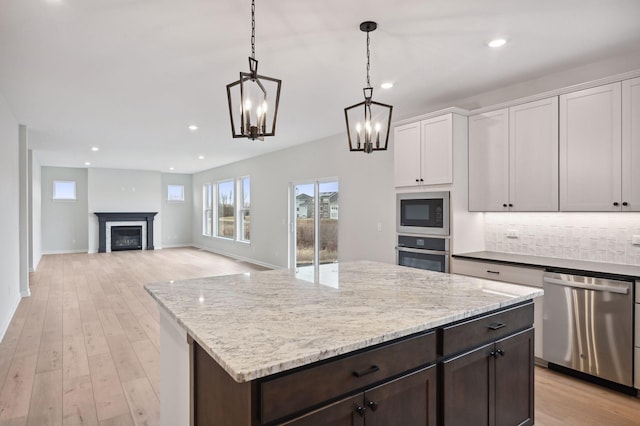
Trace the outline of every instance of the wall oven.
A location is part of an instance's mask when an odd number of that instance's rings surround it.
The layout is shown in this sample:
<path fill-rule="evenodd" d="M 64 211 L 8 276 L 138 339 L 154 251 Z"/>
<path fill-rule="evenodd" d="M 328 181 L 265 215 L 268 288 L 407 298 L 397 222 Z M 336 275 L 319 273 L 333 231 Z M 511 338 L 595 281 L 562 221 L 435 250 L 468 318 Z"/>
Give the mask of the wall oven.
<path fill-rule="evenodd" d="M 450 216 L 449 208 L 450 192 L 444 192 L 397 193 L 397 233 L 437 235 L 448 236 Z"/>
<path fill-rule="evenodd" d="M 398 235 L 398 243 L 396 247 L 397 258 L 397 264 L 399 265 L 440 272 L 449 273 L 449 238 L 425 237 L 418 237 L 414 236 Z"/>

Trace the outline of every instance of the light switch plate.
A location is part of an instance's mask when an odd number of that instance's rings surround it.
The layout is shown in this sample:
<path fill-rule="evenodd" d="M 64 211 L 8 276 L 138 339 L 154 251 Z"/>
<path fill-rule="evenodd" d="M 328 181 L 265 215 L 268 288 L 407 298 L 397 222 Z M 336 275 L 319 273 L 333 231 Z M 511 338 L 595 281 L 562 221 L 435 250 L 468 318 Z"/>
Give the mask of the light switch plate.
<path fill-rule="evenodd" d="M 633 235 L 632 238 L 632 244 L 635 245 L 640 245 L 640 235 Z"/>

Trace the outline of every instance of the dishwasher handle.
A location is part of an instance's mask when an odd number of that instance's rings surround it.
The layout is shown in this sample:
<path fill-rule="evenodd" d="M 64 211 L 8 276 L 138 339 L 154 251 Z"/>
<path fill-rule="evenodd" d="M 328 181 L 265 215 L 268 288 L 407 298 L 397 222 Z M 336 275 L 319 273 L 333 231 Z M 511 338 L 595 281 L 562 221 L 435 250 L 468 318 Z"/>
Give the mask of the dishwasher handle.
<path fill-rule="evenodd" d="M 553 284 L 560 285 L 568 287 L 576 288 L 599 291 L 603 291 L 621 294 L 625 294 L 625 295 L 629 293 L 629 287 L 600 285 L 563 280 L 558 278 L 544 277 L 542 281 L 546 284 Z"/>

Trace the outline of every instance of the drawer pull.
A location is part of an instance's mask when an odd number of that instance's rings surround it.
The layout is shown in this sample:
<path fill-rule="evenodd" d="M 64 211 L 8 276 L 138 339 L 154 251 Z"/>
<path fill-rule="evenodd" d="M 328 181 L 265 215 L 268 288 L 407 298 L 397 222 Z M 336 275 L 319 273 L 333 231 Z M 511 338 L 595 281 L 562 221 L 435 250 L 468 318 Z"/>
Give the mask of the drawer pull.
<path fill-rule="evenodd" d="M 352 375 L 359 378 L 372 373 L 379 371 L 379 367 L 375 365 L 372 365 L 372 366 L 365 370 L 359 371 L 355 371 L 351 374 L 354 374 Z"/>
<path fill-rule="evenodd" d="M 496 353 L 501 356 L 505 356 L 505 354 L 504 350 L 500 349 L 496 350 Z"/>
<path fill-rule="evenodd" d="M 365 407 L 359 406 L 355 409 L 355 410 L 358 415 L 360 415 L 360 417 L 364 417 L 366 409 Z"/>
<path fill-rule="evenodd" d="M 487 270 L 486 272 L 492 274 L 500 274 L 500 272 L 498 271 Z"/>
<path fill-rule="evenodd" d="M 377 403 L 373 401 L 369 401 L 367 405 L 371 410 L 371 411 L 375 412 L 378 408 L 378 404 Z"/>
<path fill-rule="evenodd" d="M 507 324 L 496 322 L 494 323 L 492 323 L 487 326 L 490 330 L 497 330 L 505 327 L 506 325 Z"/>

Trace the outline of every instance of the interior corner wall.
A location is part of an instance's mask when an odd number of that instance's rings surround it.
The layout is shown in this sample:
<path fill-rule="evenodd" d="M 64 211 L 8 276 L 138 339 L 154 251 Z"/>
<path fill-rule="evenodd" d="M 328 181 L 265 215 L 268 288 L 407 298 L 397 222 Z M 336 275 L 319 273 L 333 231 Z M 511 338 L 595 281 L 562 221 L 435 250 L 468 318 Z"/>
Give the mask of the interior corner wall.
<path fill-rule="evenodd" d="M 18 251 L 20 245 L 19 236 L 19 170 L 18 166 L 19 158 L 19 126 L 8 105 L 0 93 L 0 192 L 4 198 L 0 210 L 0 234 L 2 238 L 0 249 L 0 339 L 1 342 L 20 300 L 20 272 L 19 268 L 20 262 Z"/>
<path fill-rule="evenodd" d="M 29 271 L 35 271 L 41 259 L 42 253 L 42 218 L 41 167 L 38 160 L 37 155 L 34 151 L 29 150 L 29 167 L 30 171 L 29 176 L 30 197 L 29 226 L 30 231 L 29 235 L 30 239 L 29 266 Z"/>
<path fill-rule="evenodd" d="M 329 138 L 301 145 L 195 174 L 193 178 L 194 209 L 193 214 L 193 241 L 198 247 L 275 267 L 287 267 L 289 243 L 289 186 L 291 182 L 310 182 L 318 178 L 337 178 L 339 182 L 339 210 L 338 243 L 339 261 L 362 260 L 371 260 L 395 264 L 395 195 L 393 165 L 393 148 L 391 143 L 389 150 L 367 154 L 349 151 L 344 135 L 337 135 Z M 251 244 L 202 235 L 202 184 L 249 175 L 251 179 Z"/>
<path fill-rule="evenodd" d="M 162 235 L 161 246 L 164 248 L 186 246 L 191 245 L 193 241 L 192 236 L 193 199 L 192 184 L 192 175 L 188 174 L 175 174 L 162 174 L 161 179 L 161 197 Z M 168 196 L 167 189 L 168 185 L 182 185 L 184 188 L 184 201 L 168 201 Z"/>
<path fill-rule="evenodd" d="M 98 251 L 98 222 L 95 212 L 157 212 L 154 223 L 154 246 L 157 250 L 162 248 L 161 173 L 152 171 L 90 168 L 88 172 L 88 208 L 85 212 L 84 222 L 88 224 L 88 242 L 89 252 L 94 253 Z"/>
<path fill-rule="evenodd" d="M 46 254 L 87 252 L 88 247 L 87 226 L 86 218 L 88 197 L 87 186 L 87 169 L 81 168 L 71 168 L 43 166 L 41 172 L 42 234 L 42 252 Z M 53 200 L 53 184 L 55 180 L 76 181 L 76 200 Z"/>
<path fill-rule="evenodd" d="M 30 296 L 29 279 L 29 269 L 30 237 L 29 220 L 30 212 L 29 163 L 27 128 L 24 124 L 19 124 L 19 154 L 18 158 L 19 164 L 19 230 L 20 288 L 20 292 L 21 296 L 26 297 Z"/>

